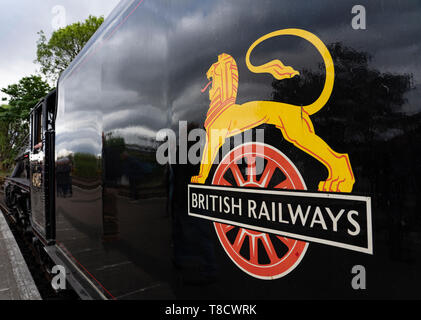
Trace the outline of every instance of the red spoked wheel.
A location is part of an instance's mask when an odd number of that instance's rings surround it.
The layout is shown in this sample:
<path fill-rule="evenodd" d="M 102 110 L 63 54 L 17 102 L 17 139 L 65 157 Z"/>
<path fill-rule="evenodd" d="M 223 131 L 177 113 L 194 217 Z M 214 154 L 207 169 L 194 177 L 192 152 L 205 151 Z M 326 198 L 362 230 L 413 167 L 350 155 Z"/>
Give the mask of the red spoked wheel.
<path fill-rule="evenodd" d="M 309 243 L 283 237 L 219 223 L 214 223 L 218 237 L 227 254 L 238 267 L 253 277 L 266 280 L 281 278 L 290 272 L 299 264 L 307 249 Z M 300 190 L 306 190 L 305 182 L 295 165 L 280 151 L 268 145 L 257 143 L 249 143 L 238 147 L 229 152 L 221 162 L 215 172 L 212 185 L 224 186 Z"/>

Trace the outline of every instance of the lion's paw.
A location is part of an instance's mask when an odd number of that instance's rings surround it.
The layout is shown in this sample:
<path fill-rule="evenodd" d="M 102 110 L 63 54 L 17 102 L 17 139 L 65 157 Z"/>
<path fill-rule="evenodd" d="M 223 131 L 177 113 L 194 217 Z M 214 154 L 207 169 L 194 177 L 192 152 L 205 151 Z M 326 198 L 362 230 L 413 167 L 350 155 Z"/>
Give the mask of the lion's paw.
<path fill-rule="evenodd" d="M 333 179 L 334 178 L 319 182 L 318 191 L 329 192 L 336 192 L 349 193 L 352 191 L 355 180 L 352 178 L 338 178 L 340 177 Z"/>
<path fill-rule="evenodd" d="M 199 176 L 195 176 L 191 178 L 191 183 L 202 184 L 204 184 L 206 180 L 206 178 L 200 175 Z"/>

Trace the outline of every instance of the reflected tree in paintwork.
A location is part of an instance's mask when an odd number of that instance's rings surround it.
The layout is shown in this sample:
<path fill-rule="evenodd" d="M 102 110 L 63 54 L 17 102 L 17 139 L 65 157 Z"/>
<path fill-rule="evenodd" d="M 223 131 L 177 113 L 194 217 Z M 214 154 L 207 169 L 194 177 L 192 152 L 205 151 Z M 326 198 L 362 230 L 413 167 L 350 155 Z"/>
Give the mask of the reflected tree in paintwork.
<path fill-rule="evenodd" d="M 421 191 L 418 182 L 421 178 L 421 167 L 418 163 L 413 142 L 421 137 L 421 113 L 409 115 L 402 111 L 406 101 L 405 94 L 413 89 L 413 76 L 409 74 L 399 74 L 383 73 L 369 66 L 372 58 L 368 53 L 355 50 L 340 43 L 333 43 L 328 46 L 335 64 L 335 86 L 331 97 L 324 109 L 312 116 L 316 132 L 334 148 L 341 152 L 345 152 L 349 154 L 356 178 L 354 192 L 372 196 L 374 209 L 377 214 L 374 217 L 378 224 L 388 225 L 390 242 L 390 254 L 397 259 L 411 259 L 410 252 L 403 252 L 403 248 L 411 247 L 402 243 L 410 240 L 402 238 L 411 230 L 420 230 L 421 222 L 416 209 L 419 202 L 416 195 Z M 306 105 L 314 101 L 322 91 L 325 79 L 324 66 L 320 65 L 318 71 L 300 70 L 300 76 L 280 81 L 273 81 L 273 100 L 298 105 Z"/>

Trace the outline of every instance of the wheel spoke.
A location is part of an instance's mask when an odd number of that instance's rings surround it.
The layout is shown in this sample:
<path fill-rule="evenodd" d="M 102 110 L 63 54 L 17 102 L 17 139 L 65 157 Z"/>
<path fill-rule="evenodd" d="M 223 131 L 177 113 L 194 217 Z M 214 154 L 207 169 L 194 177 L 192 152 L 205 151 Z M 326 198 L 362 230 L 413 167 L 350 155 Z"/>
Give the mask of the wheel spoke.
<path fill-rule="evenodd" d="M 293 184 L 288 180 L 290 179 L 287 179 L 285 180 L 276 186 L 274 187 L 277 189 L 284 189 L 293 190 L 294 188 Z"/>
<path fill-rule="evenodd" d="M 224 233 L 228 233 L 230 231 L 235 228 L 234 226 L 222 224 L 222 228 L 224 232 Z"/>
<path fill-rule="evenodd" d="M 276 167 L 275 163 L 269 161 L 260 179 L 259 183 L 262 188 L 267 188 L 272 178 L 274 173 L 275 173 Z"/>
<path fill-rule="evenodd" d="M 277 255 L 274 247 L 270 239 L 268 234 L 264 234 L 263 237 L 261 237 L 263 244 L 266 250 L 266 252 L 272 264 L 280 260 L 279 259 Z"/>
<path fill-rule="evenodd" d="M 279 236 L 277 238 L 284 244 L 288 247 L 288 250 L 292 250 L 291 249 L 294 245 L 296 241 L 296 240 L 291 239 Z"/>
<path fill-rule="evenodd" d="M 237 235 L 236 239 L 233 245 L 234 250 L 238 253 L 240 252 L 241 248 L 246 237 L 246 231 L 244 229 L 240 229 L 240 230 Z"/>
<path fill-rule="evenodd" d="M 219 181 L 218 185 L 223 186 L 232 186 L 231 182 L 230 184 L 226 179 L 225 180 L 223 176 Z"/>
<path fill-rule="evenodd" d="M 246 159 L 247 159 L 247 163 L 248 165 L 246 173 L 247 177 L 247 183 L 255 183 L 256 181 L 256 158 L 253 156 L 248 155 Z"/>
<path fill-rule="evenodd" d="M 215 223 L 217 235 L 226 252 L 235 263 L 243 270 L 253 276 L 266 279 L 273 279 L 281 277 L 292 269 L 304 254 L 307 243 L 300 240 L 291 239 L 278 235 L 273 235 L 226 224 Z M 299 172 L 282 152 L 272 147 L 257 143 L 247 143 L 240 148 L 236 148 L 227 155 L 223 163 L 219 165 L 214 175 L 212 184 L 221 186 L 270 189 L 287 190 L 306 190 L 305 184 Z"/>
<path fill-rule="evenodd" d="M 258 237 L 254 236 L 249 236 L 250 255 L 250 262 L 254 264 L 258 264 Z"/>
<path fill-rule="evenodd" d="M 237 164 L 235 163 L 233 163 L 230 167 L 232 173 L 236 183 L 237 183 L 237 186 L 242 186 L 246 183 L 240 170 Z"/>

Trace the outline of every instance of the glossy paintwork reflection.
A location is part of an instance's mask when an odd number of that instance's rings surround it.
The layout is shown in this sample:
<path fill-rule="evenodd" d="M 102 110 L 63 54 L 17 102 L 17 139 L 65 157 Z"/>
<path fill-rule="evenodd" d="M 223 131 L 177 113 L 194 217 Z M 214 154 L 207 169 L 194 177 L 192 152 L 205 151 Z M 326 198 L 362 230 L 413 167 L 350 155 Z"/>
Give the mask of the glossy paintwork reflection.
<path fill-rule="evenodd" d="M 294 1 L 155 1 L 123 1 L 69 69 L 61 77 L 58 87 L 58 111 L 56 123 L 56 189 L 57 239 L 98 282 L 93 281 L 108 298 L 267 298 L 352 297 L 355 293 L 347 282 L 353 265 L 364 264 L 371 274 L 370 291 L 373 297 L 394 296 L 382 279 L 395 277 L 408 296 L 415 294 L 416 257 L 419 253 L 420 222 L 417 215 L 420 171 L 415 150 L 420 138 L 420 49 L 418 16 L 421 12 L 421 6 L 412 0 L 389 4 L 383 1 L 362 1 L 370 15 L 367 31 L 353 30 L 351 26 L 353 1 Z M 233 265 L 218 242 L 213 225 L 187 216 L 187 184 L 199 171 L 199 165 L 158 165 L 155 153 L 162 142 L 156 140 L 157 132 L 168 127 L 178 133 L 179 121 L 188 121 L 188 131 L 203 127 L 209 104 L 209 95 L 200 91 L 207 83 L 206 72 L 223 51 L 237 60 L 239 76 L 238 104 L 256 100 L 284 102 L 299 105 L 307 104 L 319 96 L 324 84 L 324 68 L 322 58 L 310 44 L 292 37 L 272 39 L 255 49 L 252 63 L 261 64 L 277 58 L 300 72 L 300 77 L 278 81 L 268 74 L 258 75 L 250 73 L 245 64 L 246 51 L 256 39 L 273 31 L 290 27 L 301 28 L 317 35 L 328 47 L 335 63 L 336 79 L 333 94 L 325 108 L 312 118 L 317 133 L 335 150 L 349 154 L 356 178 L 354 193 L 373 197 L 374 257 L 313 244 L 301 265 L 287 277 L 277 281 L 259 282 L 240 271 Z M 317 183 L 326 178 L 326 170 L 284 141 L 282 135 L 270 126 L 264 125 L 266 140 L 286 152 L 303 171 L 309 191 L 317 191 Z"/>

